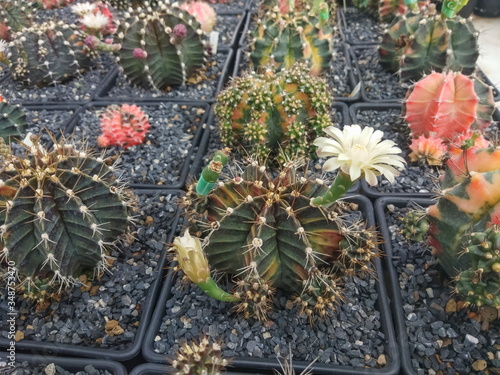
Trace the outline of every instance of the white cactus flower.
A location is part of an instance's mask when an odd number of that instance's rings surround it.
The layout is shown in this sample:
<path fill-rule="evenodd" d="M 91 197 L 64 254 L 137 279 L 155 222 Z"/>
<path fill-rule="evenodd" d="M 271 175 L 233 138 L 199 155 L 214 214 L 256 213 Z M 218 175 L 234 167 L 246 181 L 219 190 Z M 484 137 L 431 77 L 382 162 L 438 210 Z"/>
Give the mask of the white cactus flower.
<path fill-rule="evenodd" d="M 99 30 L 103 28 L 108 25 L 109 21 L 108 17 L 101 13 L 102 12 L 98 12 L 95 14 L 91 13 L 87 13 L 83 15 L 83 16 L 80 20 L 81 23 L 90 29 Z"/>
<path fill-rule="evenodd" d="M 96 8 L 96 4 L 95 4 L 87 2 L 83 3 L 79 3 L 71 6 L 71 8 L 72 12 L 78 15 L 82 16 L 88 13 L 89 13 L 93 12 Z"/>

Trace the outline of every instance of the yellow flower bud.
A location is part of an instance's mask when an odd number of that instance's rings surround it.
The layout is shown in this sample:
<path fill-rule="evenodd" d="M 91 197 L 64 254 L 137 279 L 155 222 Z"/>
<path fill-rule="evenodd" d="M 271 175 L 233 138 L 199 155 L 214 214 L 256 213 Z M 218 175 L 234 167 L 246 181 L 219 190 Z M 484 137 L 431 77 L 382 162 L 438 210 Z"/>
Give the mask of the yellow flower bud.
<path fill-rule="evenodd" d="M 180 267 L 189 279 L 196 284 L 207 282 L 210 278 L 210 271 L 207 259 L 202 249 L 201 243 L 199 238 L 191 236 L 188 230 L 186 230 L 183 237 L 175 237 L 173 244 L 177 251 L 177 260 Z"/>

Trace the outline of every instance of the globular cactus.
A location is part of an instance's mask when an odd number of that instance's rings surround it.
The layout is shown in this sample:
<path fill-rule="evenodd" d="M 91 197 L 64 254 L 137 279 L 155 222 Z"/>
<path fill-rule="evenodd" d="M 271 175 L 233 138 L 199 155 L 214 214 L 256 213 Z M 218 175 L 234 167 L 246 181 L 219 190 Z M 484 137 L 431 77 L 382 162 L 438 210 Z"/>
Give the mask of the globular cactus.
<path fill-rule="evenodd" d="M 181 4 L 180 8 L 186 11 L 196 19 L 200 24 L 202 30 L 207 33 L 210 33 L 213 29 L 216 23 L 216 14 L 214 9 L 207 3 L 203 1 L 192 1 L 188 0 L 187 2 Z"/>
<path fill-rule="evenodd" d="M 0 206 L 4 208 L 0 213 L 1 252 L 0 256 L 13 264 L 20 282 L 17 286 L 28 297 L 41 298 L 69 287 L 76 283 L 81 274 L 89 276 L 106 268 L 109 251 L 126 232 L 131 219 L 130 208 L 133 200 L 114 176 L 115 168 L 106 161 L 72 145 L 56 143 L 51 151 L 46 150 L 29 133 L 23 143 L 26 148 L 25 158 L 13 157 L 4 161 L 0 176 Z"/>
<path fill-rule="evenodd" d="M 35 9 L 32 2 L 23 0 L 0 0 L 0 39 L 9 41 L 12 40 L 12 33 L 20 31 L 28 27 L 32 24 L 32 20 Z"/>
<path fill-rule="evenodd" d="M 117 61 L 121 66 L 125 75 L 132 84 L 139 86 L 161 90 L 184 84 L 204 66 L 206 51 L 203 39 L 204 34 L 195 18 L 175 5 L 171 5 L 161 2 L 154 8 L 148 4 L 143 8 L 130 9 L 124 13 L 125 19 L 118 23 L 117 37 L 121 48 L 117 52 Z"/>
<path fill-rule="evenodd" d="M 377 14 L 381 21 L 386 22 L 391 22 L 395 16 L 406 14 L 411 8 L 407 5 L 405 0 L 353 0 L 354 6 L 360 10 L 364 11 L 368 11 L 374 14 Z M 429 0 L 422 0 L 418 1 L 415 1 L 415 5 L 412 9 L 417 9 L 425 7 L 429 4 Z"/>
<path fill-rule="evenodd" d="M 335 24 L 337 4 L 335 0 L 294 0 L 293 5 L 293 9 L 298 12 L 306 11 L 311 16 L 318 16 L 322 11 L 323 15 L 319 18 L 326 16 L 327 12 L 331 23 Z M 277 8 L 282 13 L 286 13 L 290 12 L 290 0 L 286 1 L 280 0 L 264 0 L 260 2 L 259 16 L 264 16 L 266 12 Z"/>
<path fill-rule="evenodd" d="M 409 147 L 412 151 L 409 155 L 410 160 L 413 162 L 417 162 L 424 159 L 426 163 L 430 165 L 442 165 L 442 161 L 446 156 L 448 149 L 446 145 L 439 137 L 433 136 L 428 137 L 421 135 L 420 137 L 413 139 Z"/>
<path fill-rule="evenodd" d="M 322 78 L 309 76 L 307 67 L 303 64 L 296 64 L 291 68 L 275 73 L 269 70 L 263 74 L 249 73 L 235 79 L 230 87 L 218 96 L 215 113 L 219 121 L 220 132 L 222 142 L 229 146 L 237 142 L 245 148 L 250 155 L 254 155 L 260 159 L 278 156 L 281 160 L 285 159 L 284 155 L 297 156 L 310 156 L 313 152 L 312 141 L 321 134 L 323 129 L 331 124 L 330 116 L 331 96 L 328 90 L 327 84 Z"/>
<path fill-rule="evenodd" d="M 221 375 L 223 370 L 230 362 L 226 359 L 222 358 L 222 354 L 221 345 L 217 343 L 211 343 L 207 337 L 202 337 L 198 343 L 194 342 L 190 343 L 183 343 L 179 349 L 171 363 L 174 375 Z"/>
<path fill-rule="evenodd" d="M 237 276 L 236 289 L 233 295 L 241 300 L 236 310 L 245 317 L 266 318 L 274 288 L 279 288 L 296 295 L 295 302 L 307 316 L 324 316 L 340 302 L 342 293 L 341 280 L 344 275 L 352 276 L 371 272 L 371 263 L 378 255 L 376 248 L 376 236 L 371 230 L 367 230 L 362 222 L 354 222 L 343 216 L 342 204 L 338 203 L 326 207 L 311 204 L 311 199 L 326 192 L 328 188 L 322 180 L 310 180 L 299 175 L 297 162 L 289 162 L 275 177 L 262 165 L 252 161 L 240 176 L 218 182 L 215 189 L 206 196 L 197 195 L 192 185 L 183 200 L 190 217 L 190 231 L 202 239 L 203 249 L 213 270 Z"/>
<path fill-rule="evenodd" d="M 445 271 L 451 276 L 457 278 L 456 291 L 462 294 L 466 302 L 480 306 L 485 305 L 500 307 L 499 295 L 500 275 L 498 229 L 500 222 L 500 149 L 492 148 L 488 149 L 480 149 L 468 154 L 464 153 L 448 162 L 448 169 L 442 180 L 443 192 L 437 203 L 427 209 L 427 219 L 430 223 L 429 232 L 429 243 Z"/>
<path fill-rule="evenodd" d="M 61 21 L 56 23 L 50 21 L 42 24 L 35 25 L 13 35 L 13 39 L 9 44 L 9 52 L 5 55 L 10 64 L 10 69 L 15 80 L 29 86 L 44 86 L 67 81 L 89 68 L 95 53 L 84 44 L 85 35 L 77 26 L 68 24 Z"/>
<path fill-rule="evenodd" d="M 487 85 L 477 78 L 466 76 L 460 73 L 451 72 L 441 73 L 434 72 L 423 78 L 410 88 L 403 104 L 403 115 L 411 130 L 413 139 L 422 136 L 439 138 L 446 143 L 452 142 L 458 135 L 466 133 L 471 129 L 483 131 L 490 125 L 493 120 L 492 116 L 495 109 L 492 88 Z"/>
<path fill-rule="evenodd" d="M 404 15 L 396 17 L 384 34 L 382 42 L 379 47 L 380 62 L 385 68 L 398 73 L 402 81 L 413 80 L 418 80 L 424 75 L 434 70 L 438 71 L 453 70 L 468 75 L 473 73 L 479 53 L 477 40 L 478 34 L 471 22 L 458 16 L 448 16 L 436 13 L 435 6 L 431 4 L 428 9 L 424 9 L 417 13 L 410 12 Z"/>
<path fill-rule="evenodd" d="M 290 68 L 299 61 L 306 61 L 310 66 L 310 74 L 316 75 L 325 70 L 329 69 L 332 56 L 332 29 L 327 22 L 329 14 L 322 15 L 321 8 L 313 15 L 309 14 L 310 8 L 308 4 L 304 9 L 300 11 L 293 9 L 275 7 L 257 19 L 257 24 L 251 35 L 251 47 L 250 60 L 255 68 L 264 67 L 271 64 L 278 68 Z M 325 7 L 327 3 L 323 2 L 319 7 Z M 280 0 L 280 2 L 288 2 L 287 0 Z"/>
<path fill-rule="evenodd" d="M 98 138 L 97 142 L 100 147 L 117 146 L 125 148 L 143 143 L 147 132 L 151 126 L 148 121 L 148 117 L 137 105 L 131 105 L 123 104 L 122 106 L 114 105 L 108 107 L 101 117 L 101 127 L 103 134 Z"/>
<path fill-rule="evenodd" d="M 25 133 L 27 126 L 27 119 L 26 114 L 20 105 L 12 105 L 4 101 L 0 95 L 0 136 L 6 144 L 21 136 Z"/>

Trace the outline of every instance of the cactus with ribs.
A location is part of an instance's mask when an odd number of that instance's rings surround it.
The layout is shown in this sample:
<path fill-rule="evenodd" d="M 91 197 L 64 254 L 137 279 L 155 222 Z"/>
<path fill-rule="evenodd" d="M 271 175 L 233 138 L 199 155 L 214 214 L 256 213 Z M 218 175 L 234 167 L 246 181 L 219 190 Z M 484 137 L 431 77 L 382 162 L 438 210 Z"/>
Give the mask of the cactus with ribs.
<path fill-rule="evenodd" d="M 32 2 L 24 0 L 0 0 L 0 39 L 8 41 L 12 40 L 12 33 L 20 31 L 28 27 L 32 24 L 32 20 L 35 9 Z"/>
<path fill-rule="evenodd" d="M 148 3 L 142 8 L 129 9 L 124 15 L 124 20 L 118 22 L 117 41 L 121 47 L 116 53 L 116 59 L 123 69 L 124 74 L 133 85 L 141 86 L 149 89 L 166 90 L 173 86 L 182 85 L 193 79 L 203 66 L 208 55 L 203 37 L 204 33 L 194 17 L 174 4 L 170 5 L 164 2 L 160 2 L 154 7 Z"/>
<path fill-rule="evenodd" d="M 76 25 L 65 24 L 61 21 L 57 22 L 50 21 L 42 24 L 37 24 L 13 34 L 8 53 L 4 56 L 5 62 L 9 64 L 13 79 L 26 85 L 31 86 L 45 86 L 66 81 L 81 73 L 90 67 L 93 58 L 97 55 L 84 44 L 85 35 Z"/>
<path fill-rule="evenodd" d="M 354 0 L 353 2 L 355 7 L 361 10 L 377 14 L 381 21 L 386 22 L 390 22 L 397 16 L 405 14 L 410 10 L 421 9 L 429 5 L 429 0 L 423 0 L 410 2 L 407 0 Z"/>
<path fill-rule="evenodd" d="M 0 138 L 2 138 L 6 145 L 15 139 L 14 138 L 22 136 L 26 130 L 27 126 L 27 119 L 26 114 L 20 105 L 12 105 L 4 101 L 0 95 Z"/>
<path fill-rule="evenodd" d="M 1 232 L 1 257 L 13 262 L 20 281 L 18 287 L 27 297 L 42 299 L 71 286 L 76 283 L 81 275 L 90 276 L 107 268 L 109 252 L 126 233 L 131 219 L 130 210 L 134 200 L 114 176 L 114 166 L 85 150 L 80 150 L 69 144 L 56 143 L 49 152 L 29 133 L 23 143 L 26 149 L 25 157 L 12 156 L 4 161 L 0 176 L 0 206 L 4 209 L 0 212 Z"/>
<path fill-rule="evenodd" d="M 281 160 L 286 160 L 285 155 L 292 156 L 309 156 L 313 155 L 312 141 L 322 133 L 323 129 L 331 124 L 330 115 L 331 97 L 325 79 L 309 76 L 306 64 L 296 64 L 291 68 L 275 73 L 269 70 L 262 74 L 249 72 L 233 81 L 232 85 L 218 96 L 215 113 L 219 121 L 221 140 L 225 145 L 230 146 L 237 142 L 250 154 L 261 160 L 270 157 L 277 157 Z"/>
<path fill-rule="evenodd" d="M 263 166 L 254 161 L 247 166 L 241 176 L 220 181 L 208 195 L 202 196 L 195 193 L 194 185 L 190 187 L 184 199 L 190 218 L 190 230 L 192 234 L 202 238 L 203 248 L 211 268 L 223 273 L 235 275 L 237 279 L 233 296 L 240 300 L 235 310 L 247 318 L 266 319 L 274 289 L 279 288 L 296 295 L 295 302 L 309 317 L 324 316 L 342 300 L 342 277 L 360 275 L 371 272 L 371 263 L 378 255 L 376 248 L 377 241 L 374 232 L 365 228 L 362 222 L 347 220 L 343 215 L 344 204 L 338 203 L 327 207 L 311 205 L 311 199 L 324 193 L 329 189 L 322 180 L 310 180 L 300 175 L 297 162 L 288 162 L 275 177 Z"/>
<path fill-rule="evenodd" d="M 453 70 L 468 75 L 473 73 L 479 53 L 477 40 L 478 34 L 471 22 L 458 16 L 453 12 L 437 13 L 433 4 L 417 13 L 411 12 L 395 18 L 385 33 L 379 48 L 380 63 L 386 68 L 399 74 L 401 81 L 418 80 L 424 75 L 434 70 L 438 71 Z"/>
<path fill-rule="evenodd" d="M 321 1 L 318 5 L 318 10 L 311 15 L 311 6 L 305 5 L 302 10 L 295 9 L 295 3 L 287 0 L 280 0 L 280 6 L 270 9 L 257 19 L 257 24 L 251 35 L 251 45 L 250 62 L 257 68 L 273 65 L 277 68 L 289 68 L 301 61 L 306 61 L 310 66 L 309 74 L 316 75 L 329 68 L 332 57 L 332 39 L 333 31 L 327 22 L 329 15 L 326 2 Z"/>

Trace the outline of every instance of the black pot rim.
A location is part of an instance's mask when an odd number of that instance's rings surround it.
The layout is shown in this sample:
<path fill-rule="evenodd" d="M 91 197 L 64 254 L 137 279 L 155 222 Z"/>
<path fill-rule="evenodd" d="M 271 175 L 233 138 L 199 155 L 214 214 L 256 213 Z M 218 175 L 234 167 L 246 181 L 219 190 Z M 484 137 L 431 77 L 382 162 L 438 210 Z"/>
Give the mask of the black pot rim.
<path fill-rule="evenodd" d="M 126 361 L 131 359 L 139 353 L 157 301 L 157 297 L 160 287 L 163 282 L 163 274 L 167 261 L 165 247 L 160 253 L 160 255 L 157 267 L 158 277 L 154 280 L 147 293 L 146 299 L 142 307 L 142 314 L 139 325 L 134 339 L 126 349 L 122 350 L 106 348 L 90 347 L 50 342 L 29 340 L 22 340 L 16 343 L 16 349 L 28 352 L 43 353 L 48 353 L 48 355 L 60 354 L 72 356 L 109 359 L 117 361 Z M 155 194 L 159 192 L 180 196 L 184 194 L 183 190 L 171 189 L 136 189 L 135 194 Z M 171 224 L 172 231 L 168 234 L 167 243 L 171 242 L 180 218 L 179 208 L 174 215 Z M 9 348 L 11 341 L 5 338 L 0 338 L 0 348 Z"/>
<path fill-rule="evenodd" d="M 346 366 L 322 364 L 315 364 L 311 370 L 316 374 L 335 374 L 352 375 L 367 374 L 394 375 L 399 374 L 400 367 L 400 363 L 394 328 L 392 325 L 392 321 L 388 297 L 383 276 L 383 270 L 381 261 L 377 258 L 374 263 L 375 268 L 378 276 L 376 284 L 379 300 L 377 301 L 381 319 L 381 329 L 385 336 L 385 341 L 386 355 L 388 358 L 388 364 L 382 368 L 354 368 Z M 159 363 L 167 363 L 166 355 L 156 354 L 153 347 L 153 343 L 164 315 L 164 308 L 166 301 L 170 295 L 170 289 L 175 277 L 175 273 L 171 268 L 168 273 L 149 327 L 145 337 L 142 352 L 145 359 L 150 362 Z M 231 363 L 235 368 L 270 371 L 274 369 L 279 369 L 278 361 L 266 358 L 239 357 L 232 359 Z M 347 194 L 345 197 L 347 201 L 363 204 L 362 210 L 367 222 L 370 226 L 375 224 L 375 220 L 372 205 L 368 198 L 355 194 Z M 294 361 L 294 368 L 299 371 L 303 371 L 310 363 L 303 361 Z"/>
<path fill-rule="evenodd" d="M 403 306 L 397 272 L 391 261 L 393 254 L 392 247 L 390 241 L 383 241 L 382 246 L 386 255 L 384 260 L 385 264 L 385 268 L 389 277 L 389 284 L 388 289 L 392 305 L 391 308 L 394 319 L 396 329 L 396 333 L 400 349 L 402 369 L 405 375 L 417 375 L 412 365 L 410 352 L 408 344 L 409 340 L 406 329 L 404 315 Z M 391 238 L 386 224 L 385 215 L 385 209 L 388 204 L 393 204 L 400 207 L 406 206 L 410 200 L 422 206 L 426 206 L 436 203 L 432 200 L 427 198 L 420 198 L 386 197 L 388 196 L 375 200 L 374 206 L 376 221 L 383 238 L 387 239 Z"/>

